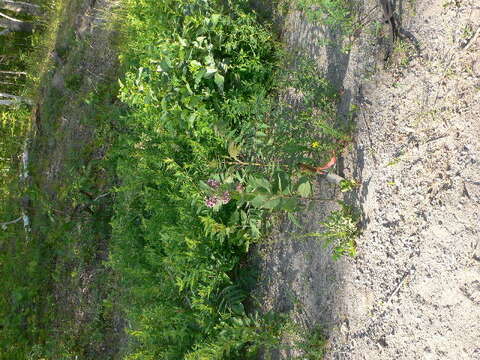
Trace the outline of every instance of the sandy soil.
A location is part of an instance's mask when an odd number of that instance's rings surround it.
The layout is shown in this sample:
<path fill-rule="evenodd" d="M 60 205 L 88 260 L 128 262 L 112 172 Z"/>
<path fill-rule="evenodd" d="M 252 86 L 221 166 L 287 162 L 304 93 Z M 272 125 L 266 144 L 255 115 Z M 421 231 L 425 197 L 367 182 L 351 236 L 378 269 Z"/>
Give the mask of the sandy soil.
<path fill-rule="evenodd" d="M 328 204 L 315 204 L 313 210 L 303 213 L 301 230 L 285 222 L 279 230 L 274 242 L 262 248 L 263 305 L 265 310 L 290 311 L 297 322 L 308 327 L 321 326 L 329 338 L 327 359 L 480 359 L 480 70 L 480 37 L 471 40 L 480 25 L 480 4 L 474 0 L 455 1 L 417 0 L 413 1 L 397 1 L 396 11 L 403 30 L 418 42 L 420 53 L 408 46 L 396 49 L 385 66 L 384 60 L 388 47 L 388 27 L 377 32 L 373 23 L 368 23 L 355 41 L 351 53 L 342 52 L 336 33 L 309 24 L 299 12 L 290 11 L 283 24 L 285 41 L 292 50 L 301 48 L 317 59 L 319 67 L 334 84 L 345 89 L 339 111 L 345 113 L 353 103 L 358 106 L 355 143 L 336 170 L 359 181 L 362 186 L 345 197 L 362 211 L 362 234 L 358 240 L 358 257 L 333 261 L 318 241 L 299 241 L 299 234 L 321 230 L 320 223 L 332 206 Z M 360 11 L 366 15 L 375 5 L 374 1 L 359 2 Z M 273 358 L 289 359 L 298 353 L 294 350 L 277 352 Z M 317 191 L 323 195 L 335 191 L 320 182 Z M 336 44 L 328 47 L 317 45 L 326 37 Z M 372 20 L 382 19 L 379 10 L 372 12 Z"/>

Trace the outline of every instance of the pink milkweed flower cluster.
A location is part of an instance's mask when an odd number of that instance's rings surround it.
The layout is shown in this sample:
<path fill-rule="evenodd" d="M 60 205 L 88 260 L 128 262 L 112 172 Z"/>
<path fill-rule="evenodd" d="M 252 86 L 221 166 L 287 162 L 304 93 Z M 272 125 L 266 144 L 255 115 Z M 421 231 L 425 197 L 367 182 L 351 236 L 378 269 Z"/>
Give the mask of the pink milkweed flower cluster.
<path fill-rule="evenodd" d="M 210 208 L 212 208 L 218 204 L 226 204 L 231 200 L 231 196 L 229 192 L 225 191 L 221 196 L 215 195 L 209 196 L 205 198 L 205 205 Z M 213 179 L 209 179 L 206 183 L 213 189 L 215 190 L 219 188 L 221 184 L 217 181 Z"/>
<path fill-rule="evenodd" d="M 207 183 L 211 188 L 216 189 L 220 186 L 220 183 L 217 181 L 213 179 L 209 179 L 208 181 L 207 179 Z"/>
<path fill-rule="evenodd" d="M 205 205 L 210 208 L 213 208 L 216 204 L 217 206 L 218 201 L 218 197 L 215 196 L 205 197 Z"/>
<path fill-rule="evenodd" d="M 230 193 L 227 191 L 225 191 L 222 196 L 221 199 L 220 199 L 223 204 L 227 204 L 231 199 Z"/>
<path fill-rule="evenodd" d="M 205 200 L 205 205 L 210 208 L 212 208 L 216 205 L 220 203 L 225 205 L 226 204 L 231 200 L 230 192 L 226 191 L 219 197 L 215 195 L 206 197 Z"/>

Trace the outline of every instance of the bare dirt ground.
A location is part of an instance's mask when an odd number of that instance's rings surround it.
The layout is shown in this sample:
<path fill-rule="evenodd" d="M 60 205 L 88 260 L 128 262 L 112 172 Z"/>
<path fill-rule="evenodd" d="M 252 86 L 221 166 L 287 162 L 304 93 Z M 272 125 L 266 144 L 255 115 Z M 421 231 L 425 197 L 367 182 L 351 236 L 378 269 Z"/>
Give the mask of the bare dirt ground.
<path fill-rule="evenodd" d="M 318 241 L 299 241 L 299 235 L 322 230 L 320 223 L 331 208 L 331 204 L 314 204 L 314 210 L 302 213 L 302 229 L 284 223 L 271 243 L 262 248 L 263 305 L 265 310 L 291 311 L 295 321 L 308 327 L 321 326 L 329 340 L 325 359 L 480 359 L 480 40 L 476 35 L 480 26 L 480 4 L 474 0 L 443 1 L 439 0 L 396 1 L 396 13 L 404 32 L 417 41 L 420 53 L 411 46 L 397 46 L 387 64 L 383 62 L 388 49 L 387 24 L 379 31 L 372 21 L 366 25 L 349 53 L 341 51 L 338 36 L 327 29 L 309 24 L 301 13 L 291 10 L 284 19 L 283 38 L 292 51 L 301 49 L 318 61 L 319 69 L 344 92 L 339 111 L 344 114 L 353 104 L 358 106 L 355 142 L 335 171 L 358 180 L 362 184 L 357 191 L 346 195 L 345 199 L 362 211 L 362 234 L 357 241 L 358 256 L 353 259 L 345 258 L 335 262 Z M 377 3 L 373 1 L 359 1 L 360 12 L 367 15 Z M 298 354 L 296 350 L 281 350 L 273 358 L 289 359 Z M 320 183 L 317 191 L 323 195 L 335 192 L 328 185 Z M 379 9 L 372 12 L 372 20 L 382 19 Z M 333 44 L 326 47 L 318 45 L 325 37 Z"/>

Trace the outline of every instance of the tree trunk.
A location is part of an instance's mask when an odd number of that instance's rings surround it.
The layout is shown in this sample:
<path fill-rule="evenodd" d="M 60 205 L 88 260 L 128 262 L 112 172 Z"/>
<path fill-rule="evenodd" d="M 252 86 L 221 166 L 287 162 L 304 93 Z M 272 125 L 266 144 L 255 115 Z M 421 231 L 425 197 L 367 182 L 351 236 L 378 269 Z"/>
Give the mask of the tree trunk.
<path fill-rule="evenodd" d="M 0 8 L 14 12 L 18 14 L 19 13 L 26 14 L 34 16 L 40 16 L 42 13 L 41 8 L 37 5 L 32 4 L 24 2 L 20 2 L 7 0 L 0 0 Z"/>
<path fill-rule="evenodd" d="M 3 74 L 17 76 L 24 75 L 28 74 L 26 72 L 12 71 L 1 71 L 0 69 L 0 74 Z"/>
<path fill-rule="evenodd" d="M 28 22 L 16 19 L 8 16 L 0 12 L 0 27 L 2 27 L 6 29 L 1 33 L 3 34 L 6 32 L 26 32 L 30 33 L 32 32 L 34 28 L 34 24 L 30 22 Z"/>
<path fill-rule="evenodd" d="M 25 103 L 29 105 L 33 105 L 33 101 L 30 99 L 5 93 L 0 93 L 0 105 L 8 106 L 17 105 L 15 104 Z"/>

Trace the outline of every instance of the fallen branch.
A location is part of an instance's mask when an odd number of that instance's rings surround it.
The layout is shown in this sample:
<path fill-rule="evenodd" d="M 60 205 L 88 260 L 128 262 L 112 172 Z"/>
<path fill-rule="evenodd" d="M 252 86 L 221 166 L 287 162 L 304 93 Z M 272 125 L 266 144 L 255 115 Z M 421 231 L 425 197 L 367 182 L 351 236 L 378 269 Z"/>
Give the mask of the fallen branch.
<path fill-rule="evenodd" d="M 0 27 L 2 27 L 14 32 L 25 32 L 30 33 L 32 32 L 34 28 L 34 24 L 29 22 L 13 18 L 1 12 L 0 13 Z"/>
<path fill-rule="evenodd" d="M 6 222 L 0 223 L 0 227 L 4 230 L 6 230 L 8 225 L 14 224 L 20 222 L 23 218 L 23 216 L 20 217 L 14 220 Z"/>
<path fill-rule="evenodd" d="M 409 271 L 406 272 L 401 280 L 398 284 L 397 286 L 387 299 L 386 304 L 388 304 L 395 295 L 400 289 L 405 282 L 409 276 L 409 275 L 413 275 L 415 271 L 416 270 L 412 267 Z"/>
<path fill-rule="evenodd" d="M 0 93 L 0 98 L 5 98 L 8 100 L 0 100 L 0 105 L 4 105 L 9 106 L 21 103 L 25 103 L 29 105 L 33 105 L 33 101 L 30 99 L 23 97 L 9 94 L 5 93 Z"/>
<path fill-rule="evenodd" d="M 26 72 L 10 71 L 0 71 L 0 74 L 18 75 L 27 75 L 27 73 Z"/>
<path fill-rule="evenodd" d="M 38 16 L 42 14 L 41 7 L 37 5 L 25 2 L 6 0 L 0 0 L 0 8 L 8 10 L 17 13 L 22 13 L 31 15 Z"/>

